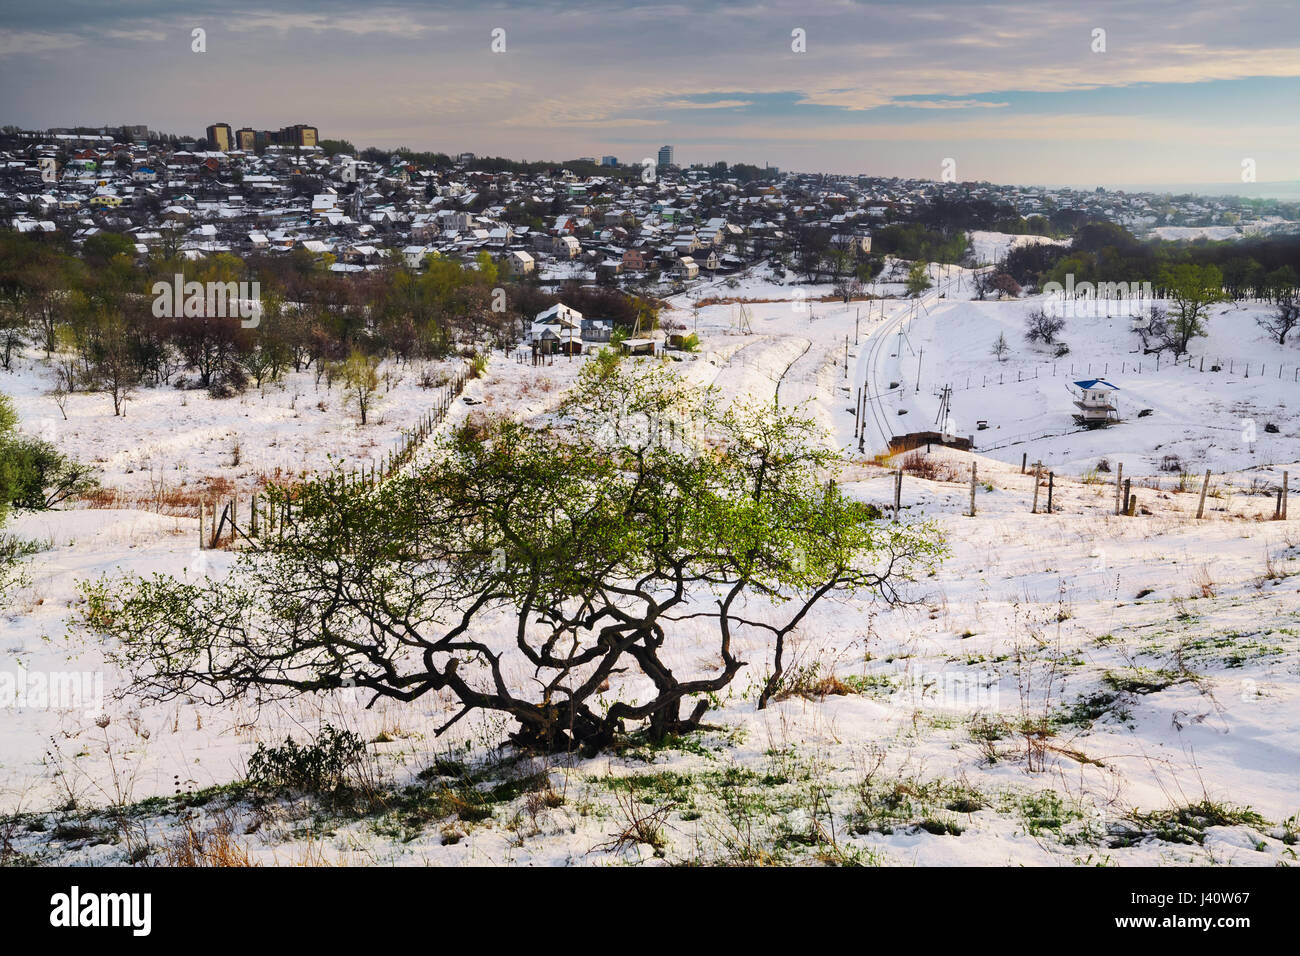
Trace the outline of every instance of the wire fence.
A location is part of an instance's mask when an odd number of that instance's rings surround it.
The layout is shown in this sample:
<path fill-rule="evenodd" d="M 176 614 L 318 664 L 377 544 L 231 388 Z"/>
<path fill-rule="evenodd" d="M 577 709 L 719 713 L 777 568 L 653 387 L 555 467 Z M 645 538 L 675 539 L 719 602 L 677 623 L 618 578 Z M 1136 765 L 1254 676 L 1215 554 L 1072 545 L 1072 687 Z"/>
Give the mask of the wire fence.
<path fill-rule="evenodd" d="M 227 500 L 200 500 L 198 508 L 199 551 L 245 544 L 256 546 L 259 540 L 278 533 L 282 536 L 293 520 L 293 502 L 288 494 L 277 499 L 253 492 L 247 506 L 247 521 L 242 520 L 239 496 L 234 494 Z M 461 395 L 471 376 L 467 367 L 456 373 L 441 387 L 431 408 L 412 426 L 403 430 L 394 444 L 380 460 L 371 460 L 363 466 L 321 475 L 317 480 L 328 483 L 345 483 L 361 488 L 372 489 L 395 473 L 412 460 L 420 447 L 446 418 L 456 398 Z"/>
<path fill-rule="evenodd" d="M 1196 373 L 1238 378 L 1242 380 L 1263 378 L 1295 384 L 1300 383 L 1300 364 L 1292 365 L 1226 357 L 1193 356 L 1189 354 L 1172 360 L 1153 355 L 1117 362 L 1071 363 L 1046 361 L 1032 365 L 1029 369 L 1019 366 L 1013 370 L 999 370 L 996 374 L 982 373 L 968 373 L 964 381 L 952 384 L 953 391 L 959 391 L 1021 383 L 1042 378 L 1063 378 L 1072 382 L 1076 376 L 1105 378 L 1113 374 L 1119 376 L 1145 376 L 1180 368 Z"/>

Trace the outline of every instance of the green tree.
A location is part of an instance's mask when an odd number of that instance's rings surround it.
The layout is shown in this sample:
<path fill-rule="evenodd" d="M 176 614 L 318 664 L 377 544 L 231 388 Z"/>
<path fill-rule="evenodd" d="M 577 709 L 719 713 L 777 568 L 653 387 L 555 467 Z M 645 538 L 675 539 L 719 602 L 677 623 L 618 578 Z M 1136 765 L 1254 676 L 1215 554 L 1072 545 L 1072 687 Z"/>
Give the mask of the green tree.
<path fill-rule="evenodd" d="M 20 308 L 7 308 L 0 302 L 0 367 L 7 371 L 11 369 L 13 355 L 25 344 L 28 324 L 26 316 Z"/>
<path fill-rule="evenodd" d="M 294 488 L 292 513 L 281 540 L 263 554 L 243 553 L 229 579 L 184 581 L 164 576 L 88 584 L 81 624 L 118 637 L 114 659 L 132 674 L 134 692 L 148 699 L 245 697 L 265 700 L 352 686 L 373 697 L 409 701 L 443 691 L 461 706 L 440 732 L 475 709 L 501 712 L 516 720 L 515 743 L 545 750 L 598 749 L 632 722 L 647 722 L 653 735 L 690 731 L 741 670 L 768 655 L 763 703 L 782 680 L 784 641 L 823 598 L 859 593 L 897 602 L 904 582 L 932 567 L 945 549 L 933 525 L 881 522 L 877 510 L 827 486 L 840 460 L 806 417 L 768 404 L 725 408 L 661 366 L 585 364 L 559 424 L 537 428 L 505 418 L 467 425 L 447 437 L 428 466 L 368 488 L 332 476 Z M 626 672 L 640 681 L 634 698 L 606 688 Z M 681 648 L 711 634 L 710 660 Z M 273 507 L 286 493 L 271 488 Z"/>
<path fill-rule="evenodd" d="M 349 155 L 356 157 L 357 153 L 356 147 L 349 141 L 345 139 L 320 139 L 317 144 L 322 150 L 326 156 L 332 156 L 338 153 Z"/>
<path fill-rule="evenodd" d="M 18 417 L 9 398 L 0 392 L 0 528 L 4 525 L 9 515 L 11 502 L 26 472 L 25 466 L 8 450 L 15 438 L 14 431 Z M 16 588 L 24 584 L 26 580 L 17 562 L 18 557 L 24 552 L 24 544 L 11 536 L 0 532 L 0 608 L 6 606 L 8 598 Z"/>
<path fill-rule="evenodd" d="M 5 460 L 9 469 L 8 486 L 4 493 L 7 504 L 30 510 L 49 510 L 68 499 L 91 490 L 98 485 L 92 466 L 79 463 L 58 451 L 54 445 L 47 441 L 10 435 L 0 438 L 0 454 Z"/>
<path fill-rule="evenodd" d="M 364 354 L 360 349 L 354 348 L 345 361 L 341 363 L 338 373 L 351 399 L 355 401 L 362 426 L 367 424 L 369 410 L 378 398 L 379 378 L 377 373 L 378 359 Z"/>
<path fill-rule="evenodd" d="M 1160 281 L 1173 305 L 1169 315 L 1167 344 L 1178 356 L 1185 353 L 1192 338 L 1206 335 L 1210 306 L 1224 299 L 1222 273 L 1215 265 L 1198 266 L 1189 264 L 1178 264 L 1164 270 Z"/>
<path fill-rule="evenodd" d="M 906 283 L 906 289 L 909 296 L 917 297 L 931 287 L 932 283 L 927 272 L 926 263 L 922 261 L 916 261 L 909 271 Z"/>
<path fill-rule="evenodd" d="M 0 455 L 0 525 L 3 525 L 8 516 L 10 505 L 21 480 L 22 470 L 19 462 L 8 453 Z M 6 448 L 14 439 L 14 432 L 17 422 L 17 414 L 10 399 L 0 392 L 0 450 Z"/>

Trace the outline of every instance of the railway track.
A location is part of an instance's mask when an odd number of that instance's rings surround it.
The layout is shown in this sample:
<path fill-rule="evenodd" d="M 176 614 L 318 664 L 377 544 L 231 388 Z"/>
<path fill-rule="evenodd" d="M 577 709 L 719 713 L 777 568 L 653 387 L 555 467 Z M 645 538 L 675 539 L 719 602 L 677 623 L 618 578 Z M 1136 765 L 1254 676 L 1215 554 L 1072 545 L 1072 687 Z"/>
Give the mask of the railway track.
<path fill-rule="evenodd" d="M 950 278 L 942 287 L 936 287 L 930 292 L 915 301 L 916 305 L 898 311 L 898 315 L 887 318 L 884 323 L 871 333 L 865 359 L 860 365 L 860 380 L 870 408 L 873 421 L 881 438 L 883 449 L 888 450 L 892 436 L 889 420 L 882 400 L 889 390 L 878 387 L 881 380 L 879 365 L 884 343 L 914 317 L 929 309 L 931 304 L 937 304 L 943 295 L 950 294 L 954 286 Z M 895 304 L 906 304 L 911 300 L 896 300 Z"/>

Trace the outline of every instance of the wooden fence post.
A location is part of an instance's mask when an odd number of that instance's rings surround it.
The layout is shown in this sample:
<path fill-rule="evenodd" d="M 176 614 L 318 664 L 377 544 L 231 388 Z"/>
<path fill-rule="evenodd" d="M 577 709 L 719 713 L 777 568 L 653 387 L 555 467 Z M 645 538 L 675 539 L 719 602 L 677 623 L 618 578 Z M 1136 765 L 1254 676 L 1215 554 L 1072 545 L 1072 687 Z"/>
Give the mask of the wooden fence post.
<path fill-rule="evenodd" d="M 1121 461 L 1117 466 L 1115 489 L 1115 515 L 1120 515 L 1122 511 L 1122 503 L 1121 499 L 1123 476 L 1123 465 Z"/>
<path fill-rule="evenodd" d="M 205 520 L 205 510 L 206 504 L 204 500 L 200 498 L 199 505 L 199 550 L 204 550 L 205 546 L 204 528 Z"/>
<path fill-rule="evenodd" d="M 1022 454 L 1022 462 L 1020 472 L 1022 475 L 1025 473 L 1027 462 L 1027 451 Z"/>
<path fill-rule="evenodd" d="M 1131 511 L 1129 509 L 1129 503 L 1131 495 L 1131 478 L 1129 479 L 1125 479 L 1123 495 L 1125 506 L 1125 512 L 1131 515 Z"/>
<path fill-rule="evenodd" d="M 1053 510 L 1054 475 L 1055 473 L 1049 471 L 1048 476 L 1048 488 L 1047 509 L 1047 513 L 1051 514 Z"/>
<path fill-rule="evenodd" d="M 1034 467 L 1033 496 L 1033 500 L 1031 508 L 1031 514 L 1036 514 L 1039 494 L 1039 486 L 1041 467 L 1041 462 L 1036 462 Z"/>
<path fill-rule="evenodd" d="M 1211 471 L 1207 468 L 1203 481 L 1200 493 L 1197 514 L 1196 516 L 1198 520 L 1203 518 L 1204 508 L 1209 483 L 1211 475 Z"/>
<path fill-rule="evenodd" d="M 896 472 L 895 481 L 894 504 L 893 522 L 899 521 L 899 513 L 901 506 L 901 492 L 903 473 L 901 468 Z"/>
<path fill-rule="evenodd" d="M 970 495 L 970 516 L 974 517 L 976 514 L 976 497 L 977 469 L 976 462 L 972 459 L 971 466 Z"/>
<path fill-rule="evenodd" d="M 1283 471 L 1282 493 L 1281 520 L 1287 520 L 1287 513 L 1289 493 L 1289 472 Z"/>

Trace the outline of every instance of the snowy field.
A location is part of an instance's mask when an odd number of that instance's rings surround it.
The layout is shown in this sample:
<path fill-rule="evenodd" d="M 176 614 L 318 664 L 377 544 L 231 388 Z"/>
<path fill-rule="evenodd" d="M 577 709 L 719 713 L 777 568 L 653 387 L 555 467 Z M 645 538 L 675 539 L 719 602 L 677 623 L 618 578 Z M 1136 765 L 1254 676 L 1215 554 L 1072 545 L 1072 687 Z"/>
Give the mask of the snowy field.
<path fill-rule="evenodd" d="M 1011 250 L 1025 246 L 1043 244 L 1064 246 L 1069 244 L 1069 240 L 1063 240 L 1037 235 L 1017 235 L 979 230 L 970 232 L 971 251 L 974 262 L 979 265 L 992 265 L 1002 261 Z"/>
<path fill-rule="evenodd" d="M 30 429 L 100 467 L 104 484 L 142 498 L 138 506 L 18 515 L 7 529 L 43 547 L 25 562 L 30 582 L 0 614 L 0 672 L 97 674 L 108 697 L 78 708 L 10 708 L 0 733 L 0 851 L 20 860 L 120 864 L 164 845 L 187 825 L 227 831 L 254 863 L 555 864 L 822 862 L 894 865 L 1276 864 L 1295 861 L 1300 795 L 1300 525 L 1270 519 L 1281 470 L 1300 474 L 1293 370 L 1300 348 L 1269 343 L 1251 316 L 1258 307 L 1219 307 L 1192 355 L 1234 360 L 1233 372 L 1150 365 L 1123 318 L 1069 318 L 1063 335 L 1072 352 L 1057 361 L 1023 341 L 1024 316 L 1034 301 L 973 302 L 969 272 L 933 267 L 939 290 L 922 300 L 815 301 L 832 290 L 756 278 L 704 285 L 674 300 L 673 319 L 699 331 L 703 349 L 673 367 L 724 396 L 802 403 L 852 459 L 846 492 L 885 507 L 894 487 L 880 432 L 935 429 L 940 387 L 951 384 L 956 433 L 975 436 L 975 454 L 936 448 L 908 465 L 899 520 L 935 520 L 947 533 L 953 554 L 898 610 L 851 600 L 821 604 L 796 635 L 791 693 L 762 713 L 754 707 L 771 652 L 758 643 L 739 646 L 748 665 L 706 718 L 711 730 L 660 746 L 640 740 L 595 759 L 514 757 L 500 745 L 509 722 L 477 712 L 434 738 L 455 709 L 449 697 L 366 708 L 343 692 L 258 711 L 179 704 L 143 707 L 110 696 L 119 683 L 94 640 L 67 637 L 78 580 L 121 572 L 222 576 L 232 555 L 195 550 L 196 519 L 146 505 L 156 481 L 204 489 L 217 478 L 250 489 L 261 477 L 327 468 L 331 455 L 359 468 L 382 455 L 431 404 L 418 368 L 403 369 L 370 425 L 359 427 L 336 390 L 305 376 L 224 402 L 170 389 L 139 392 L 116 421 L 106 396 L 74 396 L 65 424 L 45 391 L 49 372 L 30 360 L 0 381 Z M 306 799 L 258 800 L 239 784 L 256 744 L 306 739 L 326 723 L 362 734 L 373 783 L 398 795 L 360 809 L 325 808 Z M 471 383 L 450 420 L 484 409 L 530 418 L 552 410 L 583 360 L 532 368 L 494 354 L 485 379 Z M 1098 375 L 1119 385 L 1120 425 L 1077 433 L 1067 382 Z M 668 658 L 679 677 L 715 664 L 715 646 L 688 631 Z M 1053 514 L 1031 514 L 1035 479 L 1020 472 L 1022 454 L 1054 471 Z M 1114 473 L 1096 469 L 1102 458 L 1132 478 L 1138 514 L 1114 515 Z M 859 454 L 853 403 L 863 381 L 881 384 Z M 1191 474 L 1214 470 L 1203 520 L 1196 520 L 1199 486 L 1160 467 L 1173 454 Z M 612 685 L 610 699 L 631 699 L 642 689 L 631 679 Z M 989 352 L 1000 330 L 1013 348 L 1004 363 Z M 976 516 L 968 516 L 971 463 L 977 465 Z M 1241 440 L 1244 418 L 1259 423 L 1253 448 Z M 751 300 L 697 307 L 701 297 Z M 866 290 L 896 296 L 895 281 Z"/>
<path fill-rule="evenodd" d="M 125 416 L 115 416 L 110 396 L 100 393 L 72 393 L 65 404 L 66 419 L 49 394 L 55 375 L 43 361 L 30 357 L 15 361 L 15 372 L 0 376 L 0 389 L 12 398 L 20 416 L 22 430 L 56 443 L 66 454 L 99 467 L 101 483 L 133 496 L 158 498 L 173 492 L 196 491 L 215 480 L 246 492 L 267 479 L 288 480 L 329 466 L 330 459 L 347 458 L 350 467 L 369 467 L 396 446 L 402 429 L 412 425 L 433 406 L 437 385 L 464 366 L 457 360 L 381 367 L 379 394 L 365 428 L 360 427 L 355 407 L 339 384 L 316 379 L 314 372 L 287 373 L 282 380 L 231 398 L 212 398 L 205 389 L 151 388 L 133 390 L 125 404 Z"/>

